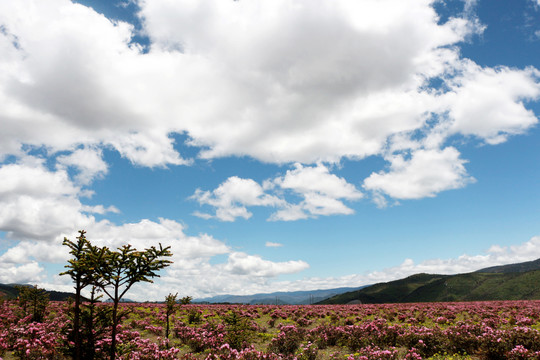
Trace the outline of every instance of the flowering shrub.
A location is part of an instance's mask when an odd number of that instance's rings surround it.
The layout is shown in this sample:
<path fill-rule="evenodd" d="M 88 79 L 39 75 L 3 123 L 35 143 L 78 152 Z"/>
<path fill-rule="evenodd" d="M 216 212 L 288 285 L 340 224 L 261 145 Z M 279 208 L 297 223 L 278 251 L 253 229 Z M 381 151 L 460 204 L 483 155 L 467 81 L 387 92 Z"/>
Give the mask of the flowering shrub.
<path fill-rule="evenodd" d="M 34 359 L 54 360 L 62 358 L 63 345 L 66 341 L 66 336 L 62 331 L 66 326 L 68 320 L 65 315 L 61 315 L 40 323 L 31 321 L 34 315 L 30 315 L 17 321 L 11 326 L 0 333 L 0 353 L 6 350 L 10 350 L 16 358 L 27 360 Z"/>
<path fill-rule="evenodd" d="M 540 359 L 540 351 L 538 351 L 534 352 L 527 349 L 523 346 L 522 345 L 518 345 L 512 349 L 507 355 L 507 359 L 512 360 L 538 359 Z"/>
<path fill-rule="evenodd" d="M 144 327 L 144 330 L 146 330 L 151 333 L 158 336 L 163 334 L 164 332 L 163 327 L 161 326 L 149 325 Z"/>
<path fill-rule="evenodd" d="M 392 360 L 397 359 L 398 351 L 394 348 L 385 349 L 381 349 L 375 346 L 368 346 L 361 349 L 356 353 L 348 357 L 348 360 Z"/>
<path fill-rule="evenodd" d="M 297 360 L 316 360 L 318 355 L 318 349 L 316 345 L 310 342 L 309 342 L 304 346 L 300 347 L 295 356 Z"/>
<path fill-rule="evenodd" d="M 280 332 L 277 337 L 272 340 L 269 346 L 269 351 L 280 354 L 287 355 L 293 354 L 299 347 L 303 339 L 304 335 L 303 329 L 298 328 L 293 325 L 288 326 L 283 326 L 280 330 Z"/>
<path fill-rule="evenodd" d="M 344 343 L 353 351 L 363 348 L 370 345 L 374 345 L 382 347 L 392 347 L 396 345 L 399 334 L 399 327 L 397 326 L 389 325 L 385 319 L 377 319 L 372 321 L 362 323 L 359 325 L 354 325 L 346 326 L 343 331 L 344 333 Z"/>
<path fill-rule="evenodd" d="M 327 325 L 321 325 L 314 328 L 309 331 L 307 336 L 309 341 L 315 342 L 319 349 L 324 349 L 330 346 L 336 346 L 345 336 L 345 331 L 342 327 L 338 327 Z"/>
<path fill-rule="evenodd" d="M 400 344 L 405 346 L 407 348 L 415 348 L 418 354 L 419 354 L 423 357 L 429 357 L 437 353 L 446 351 L 449 347 L 448 339 L 442 329 L 436 326 L 432 328 L 424 327 L 412 326 L 404 332 L 400 340 Z"/>

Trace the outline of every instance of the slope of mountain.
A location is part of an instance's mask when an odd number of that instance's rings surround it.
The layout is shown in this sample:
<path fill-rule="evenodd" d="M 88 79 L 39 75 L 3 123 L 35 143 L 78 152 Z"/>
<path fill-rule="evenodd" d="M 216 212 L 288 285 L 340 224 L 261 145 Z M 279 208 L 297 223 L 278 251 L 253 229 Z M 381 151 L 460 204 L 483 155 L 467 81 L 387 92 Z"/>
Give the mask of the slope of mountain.
<path fill-rule="evenodd" d="M 437 281 L 417 289 L 406 298 L 407 302 L 438 301 L 469 301 L 492 300 L 525 300 L 540 299 L 540 287 L 537 286 L 540 282 L 540 270 L 533 271 L 506 273 L 472 273 L 455 275 L 442 281 Z"/>
<path fill-rule="evenodd" d="M 321 301 L 325 299 L 339 294 L 364 288 L 366 286 L 354 288 L 349 287 L 321 290 L 286 292 L 265 293 L 250 295 L 223 295 L 212 297 L 199 299 L 195 299 L 193 303 L 230 303 L 253 304 L 309 304 Z"/>
<path fill-rule="evenodd" d="M 444 279 L 447 275 L 421 274 L 416 274 L 403 279 L 393 281 L 385 283 L 378 283 L 362 289 L 337 295 L 322 301 L 318 304 L 345 304 L 350 302 L 359 300 L 363 303 L 395 303 L 404 301 L 404 297 L 413 292 L 419 288 L 431 283 Z"/>
<path fill-rule="evenodd" d="M 9 299 L 16 298 L 18 293 L 18 292 L 14 286 L 15 285 L 10 285 L 0 284 L 0 298 Z"/>
<path fill-rule="evenodd" d="M 523 272 L 536 270 L 540 270 L 540 259 L 531 261 L 525 262 L 506 265 L 496 266 L 481 269 L 475 272 L 488 273 L 502 273 Z"/>
<path fill-rule="evenodd" d="M 11 284 L 0 284 L 0 298 L 9 299 L 13 299 L 17 298 L 19 292 L 16 286 L 27 286 L 29 285 Z M 46 291 L 49 295 L 49 299 L 52 301 L 65 301 L 68 297 L 72 297 L 75 295 L 71 293 L 53 291 Z"/>
<path fill-rule="evenodd" d="M 399 280 L 386 283 L 375 284 L 367 288 L 352 292 L 338 295 L 320 302 L 320 304 L 345 304 L 358 299 L 363 303 L 385 303 L 418 302 L 461 301 L 506 300 L 523 300 L 540 299 L 540 270 L 533 271 L 500 273 L 492 272 L 477 272 L 453 275 L 439 275 L 421 274 L 415 275 Z"/>

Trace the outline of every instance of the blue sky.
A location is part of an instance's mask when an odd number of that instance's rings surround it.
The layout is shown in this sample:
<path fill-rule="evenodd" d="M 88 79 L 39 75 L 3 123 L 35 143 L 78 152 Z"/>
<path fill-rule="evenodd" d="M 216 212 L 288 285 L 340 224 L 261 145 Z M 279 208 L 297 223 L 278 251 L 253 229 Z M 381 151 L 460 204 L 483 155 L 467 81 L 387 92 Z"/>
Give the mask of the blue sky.
<path fill-rule="evenodd" d="M 532 260 L 540 257 L 540 130 L 537 122 L 540 111 L 540 5 L 537 1 L 319 0 L 246 0 L 46 1 L 21 0 L 0 5 L 0 283 L 32 283 L 51 289 L 70 290 L 69 279 L 58 276 L 69 257 L 61 239 L 75 237 L 81 228 L 95 244 L 116 247 L 129 242 L 139 249 L 160 243 L 172 246 L 174 262 L 154 284 L 135 287 L 128 296 L 137 300 L 159 300 L 172 291 L 196 297 L 216 295 L 358 286 L 401 278 L 419 272 L 456 274 L 494 265 Z"/>

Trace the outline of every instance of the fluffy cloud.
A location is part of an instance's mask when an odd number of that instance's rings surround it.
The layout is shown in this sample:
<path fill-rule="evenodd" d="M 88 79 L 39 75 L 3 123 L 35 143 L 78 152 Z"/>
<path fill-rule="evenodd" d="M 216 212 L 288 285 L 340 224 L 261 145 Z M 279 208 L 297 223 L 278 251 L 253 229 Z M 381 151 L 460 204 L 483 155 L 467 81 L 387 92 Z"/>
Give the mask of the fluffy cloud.
<path fill-rule="evenodd" d="M 159 166 L 163 167 L 167 164 L 178 165 L 186 165 L 191 163 L 191 160 L 183 159 L 174 148 L 173 143 L 173 139 L 163 132 L 150 131 L 145 133 L 131 133 L 116 137 L 111 139 L 110 142 L 118 151 L 123 156 L 129 159 L 132 163 L 144 166 L 151 167 Z"/>
<path fill-rule="evenodd" d="M 204 122 L 188 131 L 198 143 L 212 146 L 202 155 L 209 157 L 246 153 L 266 161 L 298 161 L 335 160 L 342 156 L 364 156 L 378 153 L 388 135 L 420 126 L 422 122 L 421 94 L 415 90 L 425 72 L 436 74 L 434 62 L 448 61 L 449 52 L 440 52 L 439 47 L 461 40 L 458 21 L 442 26 L 436 25 L 436 16 L 428 1 L 408 3 L 389 1 L 380 4 L 371 2 L 326 1 L 314 6 L 306 1 L 282 2 L 217 3 L 210 0 L 198 3 L 184 2 L 181 6 L 161 1 L 144 2 L 142 8 L 147 28 L 156 48 L 181 49 L 188 55 L 201 54 L 210 62 L 218 61 L 229 72 L 219 74 L 223 81 L 217 85 L 230 87 L 227 111 L 220 111 L 220 124 Z M 226 128 L 229 119 L 234 119 L 235 127 Z M 223 107 L 221 100 L 209 103 Z"/>
<path fill-rule="evenodd" d="M 362 198 L 362 193 L 344 179 L 330 173 L 329 169 L 321 164 L 305 167 L 297 163 L 294 170 L 288 170 L 284 176 L 264 181 L 262 186 L 251 179 L 243 179 L 236 177 L 231 177 L 213 191 L 205 191 L 198 189 L 192 197 L 203 205 L 210 205 L 216 208 L 215 215 L 195 211 L 194 215 L 207 219 L 214 218 L 224 221 L 233 221 L 238 217 L 248 218 L 252 215 L 245 206 L 268 206 L 280 208 L 275 213 L 271 215 L 270 220 L 296 220 L 323 215 L 352 214 L 354 211 L 345 205 L 341 199 L 352 201 Z M 292 204 L 286 200 L 283 191 L 287 191 L 303 198 L 299 204 Z"/>
<path fill-rule="evenodd" d="M 313 167 L 305 167 L 300 164 L 296 164 L 294 170 L 288 170 L 284 177 L 279 177 L 273 180 L 273 184 L 285 190 L 290 190 L 303 197 L 303 201 L 299 204 L 286 207 L 272 216 L 272 220 L 295 220 L 295 213 L 298 218 L 302 218 L 321 215 L 352 214 L 354 211 L 346 206 L 340 199 L 353 201 L 362 198 L 362 193 L 344 179 L 330 173 L 328 168 L 323 165 L 319 164 Z"/>
<path fill-rule="evenodd" d="M 455 78 L 450 82 L 453 89 L 442 98 L 448 108 L 451 121 L 449 132 L 480 137 L 490 144 L 494 144 L 506 141 L 509 135 L 522 133 L 539 121 L 533 112 L 524 107 L 523 101 L 538 99 L 540 95 L 540 84 L 536 81 L 540 76 L 540 72 L 532 67 L 521 71 L 504 67 L 496 69 L 488 68 L 482 68 L 470 62 L 465 63 L 464 76 Z"/>
<path fill-rule="evenodd" d="M 384 194 L 397 199 L 417 199 L 425 197 L 432 197 L 440 191 L 462 187 L 475 179 L 468 176 L 464 167 L 465 160 L 459 159 L 459 153 L 455 148 L 449 147 L 442 150 L 431 150 L 421 149 L 413 152 L 409 160 L 400 155 L 396 155 L 390 159 L 390 171 L 371 174 L 364 182 L 364 188 L 373 191 L 377 194 Z"/>
<path fill-rule="evenodd" d="M 20 265 L 15 265 L 7 263 L 2 261 L 0 264 L 0 283 L 8 284 L 11 283 L 27 284 L 29 283 L 34 284 L 41 283 L 45 278 L 44 268 L 40 266 L 36 261 Z M 0 260 L 2 260 L 1 256 Z"/>
<path fill-rule="evenodd" d="M 307 269 L 309 266 L 305 261 L 293 261 L 277 263 L 265 260 L 260 257 L 239 252 L 236 252 L 229 255 L 228 261 L 224 268 L 227 271 L 233 274 L 240 275 L 246 275 L 260 277 L 274 277 L 282 274 L 286 274 L 298 272 Z"/>
<path fill-rule="evenodd" d="M 68 155 L 59 156 L 57 159 L 58 168 L 67 167 L 72 167 L 78 170 L 78 173 L 76 179 L 80 184 L 87 185 L 91 183 L 96 178 L 102 178 L 108 173 L 108 166 L 102 158 L 102 151 L 97 149 L 82 148 L 84 149 L 78 149 Z"/>
<path fill-rule="evenodd" d="M 18 163 L 7 164 L 0 167 L 0 223 L 0 229 L 7 232 L 8 236 L 14 239 L 50 239 L 73 228 L 84 227 L 94 222 L 94 217 L 82 213 L 83 206 L 78 197 L 86 195 L 85 191 L 73 184 L 65 170 L 52 171 L 47 169 L 43 159 L 32 157 L 28 157 Z"/>
<path fill-rule="evenodd" d="M 217 208 L 215 217 L 223 221 L 234 221 L 238 216 L 246 219 L 250 218 L 252 214 L 247 210 L 245 206 L 275 206 L 285 203 L 276 197 L 264 193 L 264 189 L 256 181 L 249 179 L 243 179 L 235 176 L 229 178 L 216 189 L 211 192 L 198 189 L 192 197 L 200 203 L 210 205 Z M 213 216 L 206 214 L 197 213 L 194 214 L 204 218 L 209 218 Z"/>
<path fill-rule="evenodd" d="M 15 246 L 8 249 L 0 258 L 4 263 L 15 264 L 30 264 L 35 262 L 44 263 L 60 263 L 68 257 L 68 249 L 62 246 L 62 244 L 59 237 L 57 240 L 52 242 L 34 241 L 22 241 Z"/>
<path fill-rule="evenodd" d="M 320 164 L 313 167 L 305 167 L 300 164 L 295 164 L 295 169 L 287 171 L 285 176 L 274 179 L 274 183 L 284 189 L 289 189 L 301 194 L 310 194 L 315 193 L 334 198 L 342 198 L 352 200 L 360 199 L 363 195 L 353 185 L 346 182 L 346 180 L 330 173 L 328 168 Z"/>
<path fill-rule="evenodd" d="M 203 235 L 192 237 L 185 234 L 183 225 L 175 221 L 167 219 L 160 219 L 159 222 L 150 221 L 145 219 L 137 223 L 130 223 L 118 226 L 105 222 L 98 223 L 89 229 L 89 238 L 94 243 L 101 246 L 107 246 L 112 248 L 116 248 L 128 243 L 139 249 L 145 248 L 149 246 L 158 246 L 158 242 L 165 246 L 170 246 L 172 254 L 174 254 L 173 261 L 183 261 L 187 259 L 200 258 L 208 259 L 216 255 L 228 253 L 231 250 L 222 242 L 215 239 L 208 235 Z"/>

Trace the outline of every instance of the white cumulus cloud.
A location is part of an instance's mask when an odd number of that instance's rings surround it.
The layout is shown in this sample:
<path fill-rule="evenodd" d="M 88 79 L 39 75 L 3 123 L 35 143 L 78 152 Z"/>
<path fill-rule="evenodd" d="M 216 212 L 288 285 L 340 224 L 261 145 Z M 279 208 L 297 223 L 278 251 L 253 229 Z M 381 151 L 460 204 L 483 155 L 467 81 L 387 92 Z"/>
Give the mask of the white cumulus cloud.
<path fill-rule="evenodd" d="M 330 173 L 329 169 L 325 165 L 309 166 L 304 167 L 300 164 L 296 164 L 294 170 L 289 170 L 283 177 L 279 177 L 273 180 L 274 184 L 285 190 L 289 190 L 303 197 L 303 201 L 299 204 L 286 207 L 272 216 L 272 220 L 294 220 L 294 214 L 296 211 L 298 218 L 322 215 L 352 214 L 354 211 L 345 205 L 342 200 L 347 200 L 354 201 L 362 198 L 363 194 L 353 185 L 349 183 L 344 179 Z"/>
<path fill-rule="evenodd" d="M 36 262 L 35 261 L 28 263 L 16 265 L 9 264 L 9 263 L 0 261 L 0 283 L 9 284 L 13 283 L 24 284 L 37 284 L 42 282 L 46 277 L 45 273 L 45 269 Z M 1 256 L 0 260 L 2 260 Z"/>
<path fill-rule="evenodd" d="M 475 180 L 468 175 L 464 166 L 465 161 L 459 158 L 459 153 L 454 147 L 449 147 L 442 150 L 436 150 L 421 149 L 413 152 L 409 160 L 400 155 L 393 156 L 390 160 L 391 165 L 388 172 L 372 173 L 364 182 L 364 188 L 379 194 L 384 194 L 396 199 L 417 199 L 425 197 L 432 197 L 441 191 L 463 187 L 468 183 Z"/>
<path fill-rule="evenodd" d="M 278 263 L 265 260 L 258 256 L 245 254 L 240 252 L 235 252 L 229 255 L 228 261 L 224 269 L 233 274 L 240 275 L 246 275 L 260 277 L 274 277 L 282 274 L 286 274 L 298 272 L 307 269 L 309 266 L 305 261 L 296 261 L 280 262 Z"/>
<path fill-rule="evenodd" d="M 73 167 L 78 170 L 78 174 L 76 175 L 76 179 L 80 184 L 87 185 L 91 183 L 96 178 L 102 178 L 108 173 L 108 165 L 103 159 L 101 150 L 97 149 L 84 148 L 82 149 L 78 149 L 68 155 L 63 155 L 58 157 L 57 160 L 58 167 Z"/>
<path fill-rule="evenodd" d="M 230 177 L 216 189 L 212 191 L 205 191 L 198 189 L 192 197 L 202 205 L 209 205 L 216 208 L 215 215 L 195 211 L 194 215 L 205 219 L 216 218 L 223 221 L 233 221 L 240 216 L 248 220 L 253 214 L 247 210 L 247 206 L 262 206 L 278 208 L 279 209 L 270 216 L 270 220 L 283 220 L 287 221 L 319 216 L 338 215 L 351 215 L 354 211 L 343 203 L 343 200 L 355 201 L 362 198 L 363 194 L 352 184 L 330 172 L 327 167 L 321 164 L 314 166 L 303 166 L 297 163 L 294 170 L 288 170 L 284 176 L 266 180 L 261 185 L 251 179 L 243 179 L 236 177 Z M 298 203 L 290 203 L 282 192 L 289 192 L 303 199 Z"/>
<path fill-rule="evenodd" d="M 443 99 L 449 109 L 449 116 L 451 120 L 450 132 L 477 136 L 492 144 L 503 142 L 510 135 L 523 133 L 527 129 L 538 123 L 538 119 L 532 111 L 525 108 L 524 101 L 538 99 L 540 96 L 539 71 L 533 68 L 518 70 L 502 67 L 495 69 L 482 67 L 467 61 L 462 77 L 455 78 L 452 82 L 452 91 L 446 94 Z"/>
<path fill-rule="evenodd" d="M 252 214 L 247 210 L 246 206 L 277 206 L 284 202 L 276 197 L 265 193 L 263 187 L 251 179 L 243 179 L 235 176 L 229 178 L 217 188 L 211 192 L 198 189 L 192 197 L 200 203 L 210 205 L 216 208 L 216 212 L 215 217 L 223 221 L 234 221 L 238 216 L 246 219 L 250 218 Z M 212 216 L 199 213 L 194 214 L 204 218 L 210 218 Z"/>
<path fill-rule="evenodd" d="M 81 213 L 84 207 L 79 198 L 86 194 L 81 188 L 73 184 L 65 170 L 50 171 L 45 165 L 43 159 L 26 157 L 24 161 L 17 163 L 7 164 L 0 167 L 0 227 L 4 231 L 13 239 L 47 239 L 64 232 L 80 226 L 86 226 L 94 221 L 93 217 Z"/>

